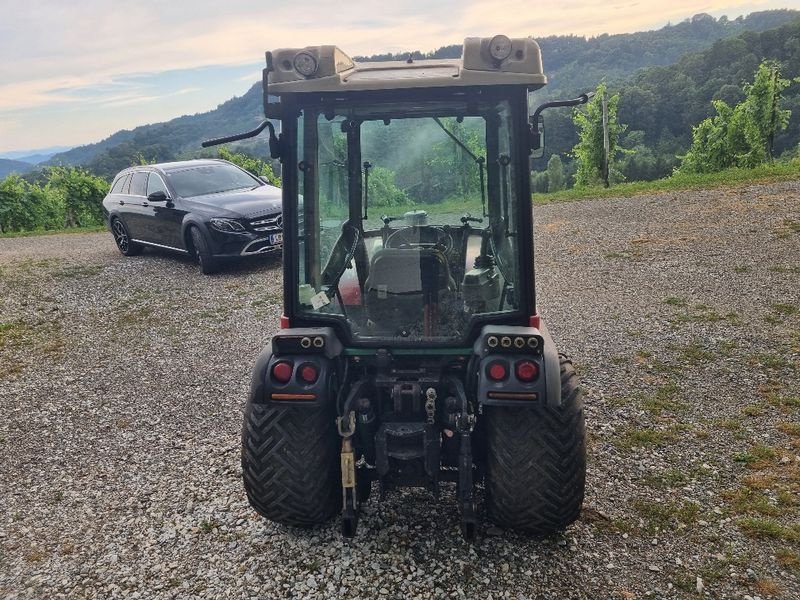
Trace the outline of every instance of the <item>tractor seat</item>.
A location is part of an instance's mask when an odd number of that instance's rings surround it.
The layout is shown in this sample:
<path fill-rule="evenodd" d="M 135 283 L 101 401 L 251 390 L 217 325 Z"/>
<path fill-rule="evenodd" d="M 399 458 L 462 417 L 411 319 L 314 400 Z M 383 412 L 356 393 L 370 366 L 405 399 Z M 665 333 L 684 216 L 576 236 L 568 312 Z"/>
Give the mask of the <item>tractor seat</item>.
<path fill-rule="evenodd" d="M 432 303 L 438 303 L 456 289 L 456 284 L 451 275 L 446 257 L 440 250 L 433 248 L 384 248 L 375 252 L 370 266 L 369 275 L 365 284 L 365 302 L 368 317 L 380 327 L 393 328 L 421 321 L 424 305 Z"/>

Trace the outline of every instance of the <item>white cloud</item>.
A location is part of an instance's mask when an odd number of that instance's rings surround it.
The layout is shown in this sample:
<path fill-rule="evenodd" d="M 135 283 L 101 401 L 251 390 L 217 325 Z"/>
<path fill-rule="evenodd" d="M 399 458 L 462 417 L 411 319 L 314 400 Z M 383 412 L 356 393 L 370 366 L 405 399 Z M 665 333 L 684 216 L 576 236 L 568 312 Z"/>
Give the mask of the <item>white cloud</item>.
<path fill-rule="evenodd" d="M 176 91 L 141 87 L 129 77 L 136 74 L 155 74 L 212 65 L 250 65 L 263 59 L 265 49 L 333 43 L 352 55 L 434 49 L 447 44 L 459 43 L 464 36 L 503 33 L 510 35 L 593 34 L 641 30 L 659 26 L 669 20 L 678 21 L 698 12 L 753 10 L 774 4 L 779 0 L 703 0 L 701 5 L 689 0 L 674 0 L 656 5 L 648 0 L 618 0 L 614 5 L 593 0 L 570 0 L 533 2 L 518 0 L 488 1 L 472 0 L 427 2 L 412 0 L 395 6 L 363 0 L 291 3 L 268 0 L 255 3 L 250 0 L 209 0 L 181 1 L 137 0 L 136 4 L 95 0 L 28 0 L 24 2 L 1 0 L 3 18 L 0 25 L 0 113 L 22 120 L 26 111 L 87 104 L 117 108 L 134 104 L 153 104 L 153 120 L 168 116 L 158 112 L 161 103 L 153 101 Z M 259 74 L 254 67 L 253 77 L 238 75 L 239 82 L 257 81 Z M 96 114 L 87 114 L 84 118 L 88 123 Z M 237 90 L 232 90 L 221 98 L 231 97 Z"/>

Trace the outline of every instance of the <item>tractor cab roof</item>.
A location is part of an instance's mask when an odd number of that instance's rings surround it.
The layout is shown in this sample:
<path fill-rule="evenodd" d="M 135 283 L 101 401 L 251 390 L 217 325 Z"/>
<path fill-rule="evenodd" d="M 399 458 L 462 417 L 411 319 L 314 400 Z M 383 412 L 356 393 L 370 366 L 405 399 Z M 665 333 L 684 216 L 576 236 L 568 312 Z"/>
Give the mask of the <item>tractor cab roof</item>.
<path fill-rule="evenodd" d="M 265 82 L 270 94 L 279 96 L 285 94 L 427 88 L 503 85 L 523 85 L 535 90 L 547 83 L 542 67 L 541 53 L 538 44 L 531 38 L 509 38 L 501 34 L 490 38 L 466 38 L 460 59 L 436 59 L 359 63 L 354 61 L 336 46 L 317 46 L 301 48 L 286 48 L 268 52 Z"/>

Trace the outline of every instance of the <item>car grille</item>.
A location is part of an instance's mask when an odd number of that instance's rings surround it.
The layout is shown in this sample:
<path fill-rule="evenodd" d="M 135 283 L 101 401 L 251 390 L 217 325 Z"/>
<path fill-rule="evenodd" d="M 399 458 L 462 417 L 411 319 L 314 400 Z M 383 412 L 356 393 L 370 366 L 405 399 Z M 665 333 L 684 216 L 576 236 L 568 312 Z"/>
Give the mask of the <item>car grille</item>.
<path fill-rule="evenodd" d="M 278 232 L 282 231 L 282 215 L 278 213 L 249 220 L 249 226 L 251 230 L 258 233 L 271 232 Z"/>

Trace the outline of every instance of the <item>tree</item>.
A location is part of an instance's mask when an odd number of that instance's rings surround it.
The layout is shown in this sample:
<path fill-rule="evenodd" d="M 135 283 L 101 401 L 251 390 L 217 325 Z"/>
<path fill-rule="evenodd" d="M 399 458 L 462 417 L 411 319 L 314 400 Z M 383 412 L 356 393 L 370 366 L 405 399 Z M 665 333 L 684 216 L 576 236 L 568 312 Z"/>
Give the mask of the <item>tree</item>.
<path fill-rule="evenodd" d="M 551 193 L 563 190 L 565 186 L 565 177 L 563 164 L 560 157 L 557 155 L 552 155 L 547 164 L 547 191 Z"/>
<path fill-rule="evenodd" d="M 64 227 L 70 227 L 94 225 L 102 223 L 102 201 L 109 189 L 109 185 L 105 180 L 93 175 L 81 168 L 63 167 L 53 167 L 48 169 L 48 177 L 47 190 L 62 197 L 64 206 Z"/>
<path fill-rule="evenodd" d="M 243 153 L 234 153 L 226 148 L 220 148 L 218 154 L 220 158 L 231 162 L 257 176 L 266 178 L 269 183 L 277 187 L 281 187 L 281 180 L 274 172 L 271 165 L 263 160 L 253 157 Z"/>
<path fill-rule="evenodd" d="M 778 65 L 775 61 L 764 61 L 759 66 L 754 76 L 753 83 L 744 85 L 744 99 L 733 108 L 723 100 L 711 101 L 717 114 L 704 120 L 692 129 L 692 146 L 683 158 L 680 168 L 682 172 L 713 172 L 732 167 L 752 168 L 772 158 L 773 145 L 776 134 L 787 128 L 791 111 L 783 108 L 783 91 L 790 85 L 790 81 L 781 77 Z"/>
<path fill-rule="evenodd" d="M 602 101 L 607 92 L 606 83 L 601 83 L 597 88 L 594 96 L 589 102 L 584 109 L 575 109 L 573 116 L 573 120 L 579 132 L 579 141 L 572 151 L 572 155 L 578 162 L 575 185 L 579 187 L 599 184 L 602 180 L 602 173 L 605 155 L 604 142 Z M 625 130 L 625 126 L 618 123 L 617 118 L 617 109 L 619 101 L 619 94 L 614 94 L 607 99 L 609 154 L 609 169 L 618 153 L 618 137 Z"/>

